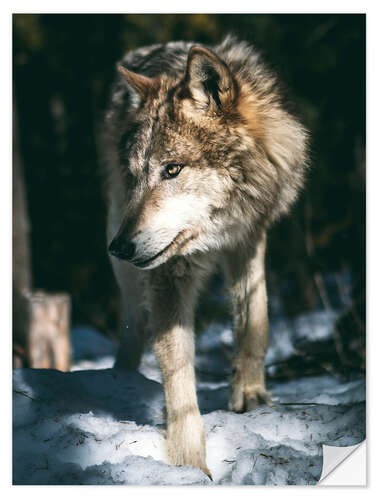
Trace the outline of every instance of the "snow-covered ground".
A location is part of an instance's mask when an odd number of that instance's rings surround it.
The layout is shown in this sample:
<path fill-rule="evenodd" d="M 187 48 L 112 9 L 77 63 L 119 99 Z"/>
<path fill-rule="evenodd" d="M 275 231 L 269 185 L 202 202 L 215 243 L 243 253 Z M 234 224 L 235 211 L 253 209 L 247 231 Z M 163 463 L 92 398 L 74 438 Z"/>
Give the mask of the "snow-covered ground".
<path fill-rule="evenodd" d="M 163 484 L 173 485 L 210 484 L 314 484 L 319 480 L 322 467 L 322 445 L 347 446 L 361 442 L 365 436 L 365 380 L 360 377 L 345 381 L 326 374 L 283 382 L 270 381 L 268 388 L 272 391 L 275 407 L 262 407 L 244 414 L 235 414 L 226 410 L 228 397 L 228 379 L 232 338 L 230 327 L 215 324 L 197 338 L 197 382 L 199 402 L 207 435 L 207 463 L 213 477 L 213 482 L 200 470 L 188 467 L 174 467 L 166 464 L 164 400 L 159 371 L 154 356 L 148 351 L 143 357 L 140 373 L 112 370 L 116 346 L 89 328 L 75 328 L 72 333 L 74 353 L 73 372 L 63 373 L 53 370 L 15 370 L 14 375 L 14 463 L 13 472 L 15 484 Z M 322 341 L 332 335 L 332 326 L 336 316 L 334 312 L 318 312 L 297 318 L 294 322 L 277 321 L 271 327 L 271 346 L 267 356 L 268 374 L 272 373 L 274 364 L 287 360 L 296 353 L 296 346 Z"/>

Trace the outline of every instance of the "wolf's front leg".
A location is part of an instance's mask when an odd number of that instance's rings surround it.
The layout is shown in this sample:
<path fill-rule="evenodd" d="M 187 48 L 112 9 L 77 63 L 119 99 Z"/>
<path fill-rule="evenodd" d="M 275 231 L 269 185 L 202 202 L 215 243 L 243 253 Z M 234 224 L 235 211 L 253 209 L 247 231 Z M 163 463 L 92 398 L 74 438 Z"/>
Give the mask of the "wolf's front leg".
<path fill-rule="evenodd" d="M 196 291 L 192 279 L 188 276 L 174 278 L 170 270 L 164 267 L 155 270 L 150 281 L 151 317 L 151 328 L 154 334 L 154 349 L 162 372 L 166 403 L 167 415 L 167 446 L 170 463 L 177 466 L 187 465 L 201 468 L 206 474 L 210 476 L 206 463 L 205 452 L 205 436 L 203 422 L 198 408 L 195 384 L 194 359 L 194 310 Z"/>
<path fill-rule="evenodd" d="M 229 405 L 230 410 L 238 412 L 248 411 L 262 404 L 271 404 L 270 396 L 265 387 L 264 362 L 268 344 L 268 326 L 267 297 L 265 277 L 264 260 L 266 244 L 266 236 L 264 233 L 253 250 L 249 255 L 245 250 L 227 254 L 225 264 L 233 305 L 235 350 L 233 364 L 233 374 L 232 387 Z"/>

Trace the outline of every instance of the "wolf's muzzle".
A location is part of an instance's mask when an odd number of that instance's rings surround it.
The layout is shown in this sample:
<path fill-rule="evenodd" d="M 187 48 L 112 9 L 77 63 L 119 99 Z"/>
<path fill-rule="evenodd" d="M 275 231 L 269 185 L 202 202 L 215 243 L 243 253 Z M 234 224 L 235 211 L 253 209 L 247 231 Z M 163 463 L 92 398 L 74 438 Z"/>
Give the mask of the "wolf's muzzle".
<path fill-rule="evenodd" d="M 124 260 L 131 260 L 134 256 L 136 247 L 134 243 L 128 240 L 124 240 L 124 238 L 115 237 L 110 244 L 108 250 L 110 254 L 119 259 Z"/>

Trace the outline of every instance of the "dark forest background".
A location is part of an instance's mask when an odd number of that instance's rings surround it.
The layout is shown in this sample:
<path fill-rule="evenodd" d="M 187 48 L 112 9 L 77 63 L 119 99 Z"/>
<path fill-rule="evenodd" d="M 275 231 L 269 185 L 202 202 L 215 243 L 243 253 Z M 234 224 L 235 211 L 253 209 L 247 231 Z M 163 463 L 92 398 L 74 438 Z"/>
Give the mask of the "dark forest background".
<path fill-rule="evenodd" d="M 18 14 L 13 16 L 13 80 L 19 155 L 23 165 L 31 232 L 31 255 L 33 287 L 53 291 L 67 291 L 72 297 L 73 322 L 91 324 L 111 335 L 117 328 L 117 293 L 107 256 L 105 236 L 105 208 L 95 138 L 106 104 L 116 62 L 125 52 L 142 45 L 179 39 L 215 44 L 229 32 L 254 44 L 285 83 L 296 112 L 311 132 L 311 169 L 306 189 L 290 217 L 284 219 L 271 231 L 268 249 L 267 264 L 270 294 L 280 299 L 270 302 L 275 312 L 290 316 L 323 308 L 335 308 L 343 311 L 337 328 L 348 347 L 363 365 L 364 351 L 358 355 L 358 345 L 364 350 L 365 307 L 365 15 L 251 15 L 178 14 L 142 15 L 34 15 Z M 220 280 L 216 279 L 211 285 L 217 291 L 213 298 L 206 297 L 199 316 L 208 320 L 227 315 L 227 307 L 220 308 L 215 301 L 223 293 Z"/>

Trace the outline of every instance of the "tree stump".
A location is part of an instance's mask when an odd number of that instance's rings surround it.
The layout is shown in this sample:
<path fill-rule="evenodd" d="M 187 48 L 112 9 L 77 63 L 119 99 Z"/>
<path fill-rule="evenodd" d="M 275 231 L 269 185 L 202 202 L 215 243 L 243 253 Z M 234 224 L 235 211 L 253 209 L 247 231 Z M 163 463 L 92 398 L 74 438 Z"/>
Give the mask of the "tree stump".
<path fill-rule="evenodd" d="M 51 294 L 40 291 L 37 292 L 25 294 L 25 298 L 28 303 L 29 331 L 27 342 L 26 354 L 31 367 L 36 368 L 54 368 L 63 371 L 68 371 L 70 367 L 70 298 L 68 294 L 62 293 Z"/>

